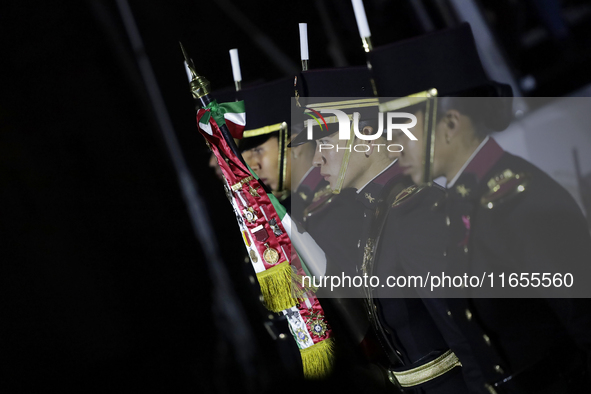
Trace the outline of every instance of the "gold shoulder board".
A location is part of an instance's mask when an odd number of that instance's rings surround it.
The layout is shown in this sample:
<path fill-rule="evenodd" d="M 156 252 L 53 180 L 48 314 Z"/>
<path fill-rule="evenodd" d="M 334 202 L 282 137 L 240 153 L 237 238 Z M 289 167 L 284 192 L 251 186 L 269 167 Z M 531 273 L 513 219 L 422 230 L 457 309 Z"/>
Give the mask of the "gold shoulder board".
<path fill-rule="evenodd" d="M 404 189 L 396 196 L 395 200 L 392 205 L 392 207 L 398 206 L 399 205 L 405 200 L 411 196 L 417 193 L 422 189 L 415 185 L 412 185 Z"/>
<path fill-rule="evenodd" d="M 507 169 L 492 177 L 487 183 L 488 190 L 481 198 L 481 205 L 487 209 L 491 209 L 525 191 L 530 177 L 524 173 L 515 174 L 512 170 Z"/>

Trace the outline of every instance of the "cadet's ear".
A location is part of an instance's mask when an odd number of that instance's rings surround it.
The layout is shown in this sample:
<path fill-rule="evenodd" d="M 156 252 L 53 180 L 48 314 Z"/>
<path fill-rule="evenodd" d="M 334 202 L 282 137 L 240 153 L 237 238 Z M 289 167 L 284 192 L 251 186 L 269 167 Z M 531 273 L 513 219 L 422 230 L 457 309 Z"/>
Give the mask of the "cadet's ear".
<path fill-rule="evenodd" d="M 453 138 L 457 135 L 459 129 L 460 117 L 460 113 L 456 110 L 451 109 L 446 112 L 442 119 L 443 125 L 443 130 L 445 138 L 446 143 L 450 143 Z"/>

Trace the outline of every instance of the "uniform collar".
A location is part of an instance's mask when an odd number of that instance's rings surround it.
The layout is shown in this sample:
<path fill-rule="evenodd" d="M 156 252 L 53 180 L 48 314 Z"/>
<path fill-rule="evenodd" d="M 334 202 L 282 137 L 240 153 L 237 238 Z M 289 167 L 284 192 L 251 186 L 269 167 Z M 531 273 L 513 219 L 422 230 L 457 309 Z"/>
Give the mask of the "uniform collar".
<path fill-rule="evenodd" d="M 466 163 L 460 172 L 446 185 L 447 189 L 453 189 L 457 194 L 463 198 L 468 197 L 473 197 L 473 189 L 481 182 L 483 177 L 487 174 L 504 153 L 503 150 L 494 139 L 487 137 L 475 151 L 471 157 Z"/>
<path fill-rule="evenodd" d="M 364 205 L 369 208 L 376 208 L 378 202 L 382 197 L 381 195 L 384 188 L 391 180 L 403 174 L 399 166 L 396 165 L 397 161 L 396 159 L 361 188 L 357 190 L 357 200 L 363 202 Z"/>
<path fill-rule="evenodd" d="M 451 181 L 447 183 L 446 187 L 449 188 L 453 187 L 453 186 L 465 170 L 475 157 L 486 144 L 490 139 L 488 135 L 479 145 L 472 154 L 467 161 L 466 161 L 458 172 Z"/>
<path fill-rule="evenodd" d="M 315 166 L 311 166 L 301 180 L 296 189 L 297 191 L 304 186 L 309 188 L 311 190 L 315 190 L 319 184 L 324 178 L 320 175 L 320 168 Z"/>

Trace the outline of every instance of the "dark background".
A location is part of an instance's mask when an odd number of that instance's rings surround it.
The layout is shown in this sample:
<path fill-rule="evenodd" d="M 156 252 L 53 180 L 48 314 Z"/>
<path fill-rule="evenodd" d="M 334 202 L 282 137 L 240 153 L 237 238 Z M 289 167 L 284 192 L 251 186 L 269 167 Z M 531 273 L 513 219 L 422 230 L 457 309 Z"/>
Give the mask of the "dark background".
<path fill-rule="evenodd" d="M 74 389 L 84 391 L 159 389 L 169 392 L 226 391 L 242 386 L 236 365 L 231 365 L 232 349 L 225 348 L 218 315 L 211 313 L 213 287 L 199 242 L 194 236 L 173 168 L 155 118 L 115 1 L 15 1 L 3 4 L 0 16 L 0 237 L 0 385 L 10 392 L 37 392 Z M 365 64 L 350 2 L 337 0 L 285 2 L 261 1 L 134 0 L 130 3 L 183 152 L 207 206 L 226 267 L 249 315 L 260 311 L 247 302 L 240 238 L 221 186 L 207 167 L 209 155 L 195 128 L 195 116 L 177 41 L 183 42 L 200 72 L 210 80 L 215 90 L 233 86 L 228 49 L 239 47 L 244 83 L 292 75 L 300 69 L 298 22 L 308 22 L 311 68 Z M 535 1 L 478 1 L 517 80 L 532 75 L 538 84 L 524 93 L 535 96 L 561 96 L 590 83 L 590 8 L 587 1 L 557 2 L 568 17 L 569 36 L 553 37 L 536 10 Z M 459 23 L 446 0 L 403 1 L 365 0 L 374 46 L 422 34 L 428 30 L 418 17 L 416 3 L 426 13 L 434 30 Z M 287 60 L 278 66 L 279 53 L 261 50 L 260 40 L 272 41 Z M 262 326 L 252 325 L 261 349 L 271 346 Z"/>

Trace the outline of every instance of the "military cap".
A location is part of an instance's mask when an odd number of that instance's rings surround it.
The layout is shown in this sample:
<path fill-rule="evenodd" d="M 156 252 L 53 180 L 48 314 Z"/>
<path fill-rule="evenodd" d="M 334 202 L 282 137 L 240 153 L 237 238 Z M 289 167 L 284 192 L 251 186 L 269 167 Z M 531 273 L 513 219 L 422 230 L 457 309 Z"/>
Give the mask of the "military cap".
<path fill-rule="evenodd" d="M 508 94 L 512 95 L 509 86 L 493 81 L 488 78 L 480 60 L 470 25 L 465 22 L 458 27 L 439 31 L 375 48 L 368 54 L 372 68 L 372 75 L 375 81 L 378 95 L 382 97 L 403 97 L 430 89 L 437 88 L 439 96 L 448 96 L 477 89 L 476 93 L 487 93 L 487 96 L 500 96 Z"/>
<path fill-rule="evenodd" d="M 472 102 L 478 112 L 486 111 L 486 123 L 489 128 L 496 131 L 504 130 L 508 125 L 512 117 L 512 90 L 510 86 L 489 79 L 480 60 L 470 25 L 464 23 L 457 27 L 439 31 L 373 49 L 369 54 L 369 59 L 372 66 L 372 72 L 380 102 L 380 111 L 384 112 L 397 110 L 418 102 L 429 96 L 485 97 L 492 98 L 487 101 L 480 100 Z"/>
<path fill-rule="evenodd" d="M 291 115 L 290 108 L 291 99 L 294 95 L 293 77 L 289 77 L 262 84 L 255 85 L 237 92 L 236 95 L 239 100 L 244 100 L 246 115 L 246 127 L 242 139 L 239 144 L 239 150 L 244 151 L 260 145 L 273 136 L 278 136 L 280 130 L 284 130 L 286 134 L 288 133 L 287 126 L 290 122 Z"/>
<path fill-rule="evenodd" d="M 299 93 L 301 97 L 299 101 L 306 113 L 313 113 L 322 109 L 338 109 L 350 115 L 359 111 L 361 120 L 368 119 L 377 119 L 378 109 L 378 102 L 373 93 L 371 76 L 366 66 L 361 67 L 350 67 L 304 71 L 299 75 Z M 338 127 L 336 123 L 327 122 L 327 127 L 313 127 L 313 140 L 327 136 L 338 131 Z M 308 142 L 307 133 L 301 133 L 292 140 L 292 147 Z M 335 98 L 343 98 L 342 101 Z M 309 116 L 304 119 L 311 119 Z"/>

